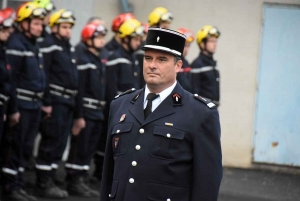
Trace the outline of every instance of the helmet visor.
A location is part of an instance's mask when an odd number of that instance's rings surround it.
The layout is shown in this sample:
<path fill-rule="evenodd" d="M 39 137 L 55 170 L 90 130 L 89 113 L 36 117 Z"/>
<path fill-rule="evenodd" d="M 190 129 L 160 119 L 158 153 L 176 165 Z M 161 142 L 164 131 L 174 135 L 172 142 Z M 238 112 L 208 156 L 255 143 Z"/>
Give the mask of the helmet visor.
<path fill-rule="evenodd" d="M 220 33 L 216 27 L 212 27 L 208 32 L 208 36 L 214 36 L 219 37 Z"/>
<path fill-rule="evenodd" d="M 8 28 L 13 26 L 14 20 L 12 18 L 8 18 L 4 20 L 2 24 L 3 27 Z"/>
<path fill-rule="evenodd" d="M 136 28 L 132 35 L 133 36 L 143 36 L 145 34 L 145 30 L 143 26 L 140 26 Z"/>
<path fill-rule="evenodd" d="M 161 21 L 171 22 L 173 20 L 173 16 L 171 12 L 168 12 L 164 14 L 161 16 Z"/>
<path fill-rule="evenodd" d="M 73 18 L 75 21 L 75 18 L 72 11 L 65 11 L 61 14 L 61 18 L 66 19 Z"/>
<path fill-rule="evenodd" d="M 46 7 L 44 7 L 47 12 L 50 12 L 54 10 L 55 8 L 54 4 L 51 2 L 49 2 L 49 3 L 44 6 Z"/>
<path fill-rule="evenodd" d="M 44 18 L 46 15 L 45 9 L 41 8 L 37 8 L 33 10 L 32 15 L 34 17 Z"/>
<path fill-rule="evenodd" d="M 96 28 L 95 33 L 94 31 L 94 36 L 102 35 L 106 35 L 107 33 L 107 29 L 102 25 L 98 25 Z"/>

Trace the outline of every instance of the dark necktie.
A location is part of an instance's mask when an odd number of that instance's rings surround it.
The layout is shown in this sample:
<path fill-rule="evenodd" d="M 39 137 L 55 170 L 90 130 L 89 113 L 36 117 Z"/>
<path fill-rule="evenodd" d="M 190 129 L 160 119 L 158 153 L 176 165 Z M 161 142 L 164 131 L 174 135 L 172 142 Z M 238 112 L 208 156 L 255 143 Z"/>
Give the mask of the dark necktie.
<path fill-rule="evenodd" d="M 152 113 L 152 101 L 158 97 L 160 95 L 156 95 L 155 93 L 150 93 L 148 94 L 146 99 L 148 100 L 147 105 L 144 111 L 144 115 L 145 119 Z"/>

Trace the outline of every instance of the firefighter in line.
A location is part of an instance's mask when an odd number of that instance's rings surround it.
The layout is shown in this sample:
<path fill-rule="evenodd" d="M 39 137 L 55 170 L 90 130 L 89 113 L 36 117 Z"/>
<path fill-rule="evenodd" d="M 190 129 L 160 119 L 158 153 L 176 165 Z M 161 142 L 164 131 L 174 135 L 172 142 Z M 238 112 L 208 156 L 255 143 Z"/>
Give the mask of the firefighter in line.
<path fill-rule="evenodd" d="M 213 56 L 216 50 L 217 44 L 218 39 L 220 35 L 220 31 L 214 26 L 210 25 L 207 25 L 197 32 L 197 44 L 200 48 L 200 52 L 199 56 L 195 59 L 191 65 L 192 68 L 191 71 L 192 87 L 193 93 L 197 94 L 219 106 L 220 96 L 220 76 L 219 71 L 217 67 L 217 63 L 214 59 Z"/>
<path fill-rule="evenodd" d="M 111 83 L 108 85 L 107 94 L 109 103 L 113 100 L 115 96 L 131 88 L 140 88 L 139 83 L 140 73 L 137 60 L 134 53 L 140 47 L 142 38 L 145 33 L 144 28 L 138 20 L 134 19 L 126 20 L 120 27 L 118 36 L 121 38 L 121 47 L 113 52 L 106 64 L 107 80 Z"/>
<path fill-rule="evenodd" d="M 81 131 L 81 128 L 74 125 L 72 132 L 71 145 L 68 159 L 65 165 L 67 173 L 67 189 L 70 195 L 86 197 L 99 197 L 99 192 L 93 190 L 86 185 L 85 181 L 92 157 L 96 149 L 97 143 L 99 140 L 100 135 L 106 135 L 106 133 L 102 133 L 103 127 L 103 123 L 105 119 L 104 110 L 106 106 L 105 95 L 105 89 L 106 81 L 104 72 L 105 65 L 99 58 L 101 51 L 105 44 L 105 37 L 107 30 L 104 26 L 96 23 L 90 23 L 84 27 L 81 33 L 82 42 L 86 45 L 85 49 L 77 59 L 77 67 L 79 75 L 79 89 L 77 99 L 78 106 L 75 115 L 76 120 L 80 118 L 84 121 L 86 126 Z"/>
<path fill-rule="evenodd" d="M 3 200 L 16 201 L 34 201 L 36 198 L 27 194 L 23 189 L 22 180 L 22 175 L 27 162 L 24 150 L 28 153 L 32 153 L 33 145 L 38 130 L 41 114 L 41 108 L 43 112 L 48 112 L 52 109 L 42 105 L 43 92 L 46 86 L 46 80 L 44 68 L 43 56 L 36 41 L 41 35 L 43 28 L 43 19 L 46 14 L 44 9 L 32 2 L 28 2 L 19 6 L 16 15 L 16 21 L 18 24 L 18 31 L 12 35 L 8 42 L 6 53 L 8 65 L 12 73 L 12 88 L 14 95 L 10 100 L 12 110 L 12 114 L 9 119 L 9 128 L 6 132 L 11 138 L 8 149 L 2 169 L 3 175 Z"/>
<path fill-rule="evenodd" d="M 54 12 L 50 17 L 49 24 L 52 34 L 43 41 L 41 51 L 43 52 L 45 61 L 45 70 L 47 77 L 47 87 L 43 104 L 52 108 L 52 112 L 48 113 L 44 113 L 41 129 L 41 139 L 36 162 L 37 179 L 36 184 L 36 192 L 38 196 L 49 198 L 63 199 L 68 197 L 68 192 L 59 188 L 53 182 L 58 165 L 62 158 L 63 153 L 65 149 L 72 125 L 75 108 L 75 98 L 77 94 L 78 86 L 78 73 L 76 64 L 75 49 L 70 43 L 70 39 L 73 25 L 75 24 L 75 18 L 73 12 L 65 9 Z M 80 120 L 73 122 L 82 128 L 85 126 L 85 122 Z"/>

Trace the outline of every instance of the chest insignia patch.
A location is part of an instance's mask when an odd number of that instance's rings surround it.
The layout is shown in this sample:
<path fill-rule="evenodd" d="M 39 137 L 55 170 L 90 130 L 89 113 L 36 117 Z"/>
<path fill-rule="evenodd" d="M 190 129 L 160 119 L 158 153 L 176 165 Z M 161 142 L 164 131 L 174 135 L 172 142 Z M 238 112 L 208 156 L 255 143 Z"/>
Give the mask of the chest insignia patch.
<path fill-rule="evenodd" d="M 181 97 L 178 93 L 174 93 L 172 96 L 173 101 L 173 105 L 177 106 L 182 105 L 182 98 Z"/>
<path fill-rule="evenodd" d="M 125 120 L 126 114 L 123 114 L 121 117 L 119 122 L 123 122 Z"/>
<path fill-rule="evenodd" d="M 168 126 L 173 126 L 173 123 L 171 123 L 165 122 L 165 125 Z"/>

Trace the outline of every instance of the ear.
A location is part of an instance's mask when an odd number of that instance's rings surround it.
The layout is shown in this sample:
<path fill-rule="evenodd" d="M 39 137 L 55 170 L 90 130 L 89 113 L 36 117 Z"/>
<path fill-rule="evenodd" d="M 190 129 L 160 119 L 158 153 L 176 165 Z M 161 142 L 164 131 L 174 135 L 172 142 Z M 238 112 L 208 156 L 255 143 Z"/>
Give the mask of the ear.
<path fill-rule="evenodd" d="M 58 29 L 57 25 L 54 25 L 51 29 L 52 33 L 57 33 Z"/>
<path fill-rule="evenodd" d="M 27 20 L 25 20 L 21 22 L 22 24 L 21 28 L 22 27 L 24 30 L 25 28 L 25 31 L 29 29 L 29 24 Z"/>
<path fill-rule="evenodd" d="M 205 49 L 205 43 L 203 42 L 201 42 L 199 46 L 200 46 L 200 50 L 201 48 L 202 50 Z"/>
<path fill-rule="evenodd" d="M 177 61 L 175 65 L 176 69 L 176 73 L 178 73 L 179 72 L 181 68 L 183 63 L 182 60 L 178 60 L 180 61 Z"/>
<path fill-rule="evenodd" d="M 85 42 L 90 46 L 92 46 L 92 39 L 89 39 Z"/>

